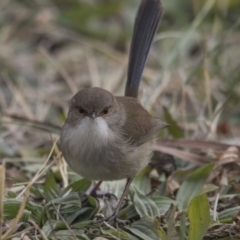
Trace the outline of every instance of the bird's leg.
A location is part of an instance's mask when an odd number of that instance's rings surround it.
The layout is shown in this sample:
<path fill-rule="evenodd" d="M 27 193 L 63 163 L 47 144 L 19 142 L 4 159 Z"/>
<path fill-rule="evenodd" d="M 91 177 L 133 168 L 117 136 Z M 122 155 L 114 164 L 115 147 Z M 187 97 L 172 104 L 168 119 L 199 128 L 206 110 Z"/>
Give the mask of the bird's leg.
<path fill-rule="evenodd" d="M 102 182 L 103 181 L 99 180 L 96 185 L 92 188 L 92 187 L 89 188 L 85 194 L 88 195 L 95 196 L 96 193 Z"/>
<path fill-rule="evenodd" d="M 84 197 L 81 201 L 81 202 L 83 206 L 87 204 L 88 202 L 88 198 L 86 197 L 91 196 L 95 197 L 96 196 L 96 192 L 100 186 L 102 182 L 100 179 L 100 182 L 99 180 L 95 186 L 93 186 L 91 185 L 86 192 L 85 191 Z"/>
<path fill-rule="evenodd" d="M 117 216 L 124 200 L 124 198 L 126 195 L 131 184 L 133 180 L 133 178 L 128 178 L 123 192 L 118 204 L 115 211 L 111 216 L 107 217 L 105 217 L 98 220 L 102 221 L 111 222 L 113 220 L 115 220 L 120 223 L 125 224 L 126 222 L 127 221 L 117 219 Z"/>
<path fill-rule="evenodd" d="M 110 199 L 112 197 L 114 197 L 117 201 L 117 197 L 113 194 L 111 193 L 107 193 L 103 192 L 97 193 L 97 191 L 99 188 L 102 182 L 102 180 L 101 181 L 100 179 L 94 187 L 90 187 L 85 194 L 88 196 L 89 196 L 89 195 L 94 197 L 101 198 L 106 197 Z"/>
<path fill-rule="evenodd" d="M 118 204 L 116 208 L 115 212 L 112 216 L 116 216 L 115 215 L 117 216 L 119 211 L 121 207 L 125 197 L 131 184 L 133 180 L 133 178 L 128 178 L 123 192 Z M 111 219 L 111 215 L 110 217 Z"/>

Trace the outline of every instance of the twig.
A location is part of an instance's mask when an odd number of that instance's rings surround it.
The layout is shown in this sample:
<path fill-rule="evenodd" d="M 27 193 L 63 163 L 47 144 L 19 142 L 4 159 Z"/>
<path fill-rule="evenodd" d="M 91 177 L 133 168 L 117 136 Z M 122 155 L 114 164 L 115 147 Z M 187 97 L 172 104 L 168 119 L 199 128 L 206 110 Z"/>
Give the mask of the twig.
<path fill-rule="evenodd" d="M 45 234 L 33 220 L 29 220 L 28 222 L 30 222 L 39 232 L 42 236 L 42 237 L 44 240 L 48 240 L 47 236 Z"/>
<path fill-rule="evenodd" d="M 3 210 L 4 194 L 5 178 L 5 168 L 4 164 L 0 166 L 0 239 L 2 239 L 2 232 L 3 216 Z"/>
<path fill-rule="evenodd" d="M 29 184 L 25 192 L 25 196 L 24 197 L 21 205 L 19 209 L 16 217 L 13 221 L 11 225 L 8 229 L 4 234 L 1 239 L 3 240 L 6 239 L 11 232 L 17 224 L 19 221 L 22 215 L 29 196 L 31 184 L 30 186 Z"/>
<path fill-rule="evenodd" d="M 65 220 L 62 216 L 59 211 L 52 202 L 52 205 L 58 215 L 64 223 L 65 224 L 67 228 L 70 232 L 75 240 L 79 240 L 78 239 L 75 234 L 74 234 L 72 230 Z"/>
<path fill-rule="evenodd" d="M 74 93 L 76 92 L 77 88 L 77 87 L 74 81 L 70 76 L 68 73 L 60 63 L 56 62 L 47 52 L 43 47 L 40 47 L 39 50 L 40 53 L 49 60 L 49 61 L 56 69 L 62 76 L 63 78 L 66 82 L 70 90 Z"/>
<path fill-rule="evenodd" d="M 57 138 L 54 143 L 48 156 L 46 160 L 42 166 L 32 179 L 29 183 L 28 186 L 16 197 L 18 198 L 22 196 L 28 187 L 32 186 L 33 183 L 38 180 L 38 178 L 42 176 L 46 171 L 48 169 L 54 164 L 54 161 L 51 163 L 45 168 L 45 167 L 49 161 L 51 156 L 52 156 L 53 152 L 55 148 L 55 146 L 58 140 L 58 138 Z"/>

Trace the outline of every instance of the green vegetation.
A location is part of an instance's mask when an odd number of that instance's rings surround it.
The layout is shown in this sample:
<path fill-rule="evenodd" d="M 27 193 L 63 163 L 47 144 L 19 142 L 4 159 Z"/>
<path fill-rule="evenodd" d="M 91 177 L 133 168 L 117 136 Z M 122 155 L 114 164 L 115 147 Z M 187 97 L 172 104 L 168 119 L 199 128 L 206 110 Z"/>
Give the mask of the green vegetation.
<path fill-rule="evenodd" d="M 140 90 L 140 99 L 152 114 L 165 120 L 170 123 L 170 127 L 159 134 L 151 163 L 136 176 L 128 194 L 126 202 L 119 215 L 121 220 L 129 220 L 131 224 L 104 223 L 100 224 L 93 221 L 96 214 L 111 215 L 118 201 L 113 197 L 87 197 L 83 195 L 90 186 L 91 182 L 78 176 L 69 169 L 61 156 L 58 140 L 60 129 L 66 117 L 69 99 L 81 88 L 89 86 L 98 86 L 111 91 L 116 95 L 122 95 L 126 78 L 127 60 L 135 13 L 140 1 L 88 0 L 38 0 L 32 1 L 2 0 L 0 4 L 0 195 L 0 219 L 2 223 L 0 239 L 82 239 L 181 240 L 240 239 L 239 205 L 240 163 L 240 19 L 240 0 L 163 0 L 164 14 L 147 62 Z M 116 182 L 104 182 L 100 190 L 120 197 L 125 180 Z"/>

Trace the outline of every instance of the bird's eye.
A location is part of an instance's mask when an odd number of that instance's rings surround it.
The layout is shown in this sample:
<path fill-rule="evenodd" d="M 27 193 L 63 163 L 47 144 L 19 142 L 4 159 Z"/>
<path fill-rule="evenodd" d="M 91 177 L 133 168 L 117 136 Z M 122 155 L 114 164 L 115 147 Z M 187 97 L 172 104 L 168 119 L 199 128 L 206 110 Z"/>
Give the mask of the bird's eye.
<path fill-rule="evenodd" d="M 78 109 L 80 114 L 84 114 L 85 112 L 85 111 L 82 107 L 78 107 L 80 108 Z"/>
<path fill-rule="evenodd" d="M 103 110 L 103 114 L 108 114 L 109 110 L 109 107 L 107 107 Z"/>

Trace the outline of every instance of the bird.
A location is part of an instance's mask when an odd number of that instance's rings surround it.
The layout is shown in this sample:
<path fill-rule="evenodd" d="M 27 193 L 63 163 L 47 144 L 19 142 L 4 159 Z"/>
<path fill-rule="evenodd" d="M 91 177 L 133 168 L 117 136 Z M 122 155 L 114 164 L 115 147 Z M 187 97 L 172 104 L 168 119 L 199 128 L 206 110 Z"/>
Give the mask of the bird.
<path fill-rule="evenodd" d="M 95 87 L 86 88 L 79 91 L 72 97 L 69 108 L 67 118 L 62 128 L 60 140 L 62 153 L 69 166 L 77 173 L 83 177 L 90 180 L 98 180 L 97 187 L 104 181 L 110 181 L 124 179 L 128 179 L 115 211 L 111 216 L 104 218 L 104 221 L 111 221 L 116 219 L 130 185 L 134 177 L 149 163 L 156 134 L 162 129 L 168 126 L 168 124 L 159 119 L 152 116 L 142 105 L 138 98 L 138 91 L 149 50 L 158 27 L 163 12 L 163 8 L 160 0 L 141 0 L 135 20 L 128 65 L 127 79 L 124 96 L 115 96 L 107 90 L 101 88 Z"/>

